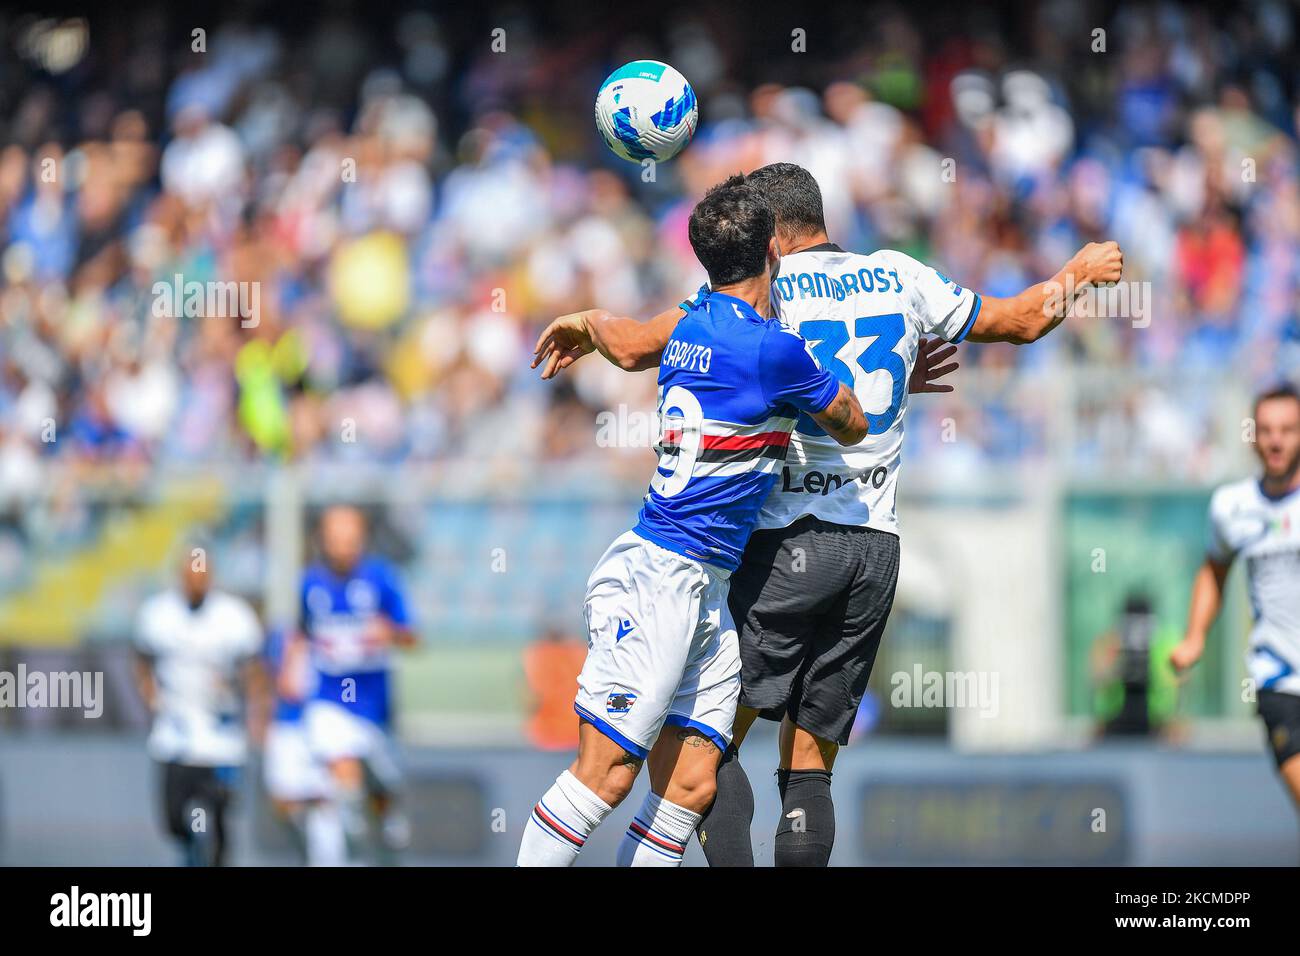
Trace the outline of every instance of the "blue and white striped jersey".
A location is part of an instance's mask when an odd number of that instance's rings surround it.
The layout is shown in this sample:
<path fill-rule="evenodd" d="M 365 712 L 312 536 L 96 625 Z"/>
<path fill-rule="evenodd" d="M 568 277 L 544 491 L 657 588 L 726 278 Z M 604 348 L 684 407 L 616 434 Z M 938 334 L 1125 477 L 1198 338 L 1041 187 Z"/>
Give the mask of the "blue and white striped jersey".
<path fill-rule="evenodd" d="M 691 305 L 674 330 L 661 358 L 659 376 L 660 459 L 634 531 L 643 537 L 670 550 L 728 570 L 735 570 L 763 503 L 776 480 L 800 413 L 821 413 L 838 394 L 839 381 L 815 361 L 802 336 L 777 320 L 762 317 L 745 301 L 722 293 L 704 293 Z"/>

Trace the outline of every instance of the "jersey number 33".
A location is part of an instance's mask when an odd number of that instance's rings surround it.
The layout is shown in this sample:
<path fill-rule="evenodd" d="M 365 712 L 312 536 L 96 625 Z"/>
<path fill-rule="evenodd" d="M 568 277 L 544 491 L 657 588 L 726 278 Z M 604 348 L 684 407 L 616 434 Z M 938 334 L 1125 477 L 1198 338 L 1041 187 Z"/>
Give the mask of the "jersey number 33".
<path fill-rule="evenodd" d="M 903 358 L 894 349 L 905 334 L 905 319 L 901 313 L 881 314 L 853 319 L 851 336 L 848 321 L 839 319 L 819 319 L 803 321 L 799 326 L 799 332 L 811 345 L 812 353 L 819 363 L 848 387 L 861 394 L 855 383 L 855 371 L 841 355 L 849 346 L 847 360 L 852 361 L 867 374 L 886 372 L 890 377 L 890 405 L 881 413 L 864 412 L 871 435 L 881 434 L 892 426 L 899 413 L 907 384 L 908 373 Z M 798 430 L 801 434 L 820 436 L 826 433 L 805 414 L 800 419 Z"/>

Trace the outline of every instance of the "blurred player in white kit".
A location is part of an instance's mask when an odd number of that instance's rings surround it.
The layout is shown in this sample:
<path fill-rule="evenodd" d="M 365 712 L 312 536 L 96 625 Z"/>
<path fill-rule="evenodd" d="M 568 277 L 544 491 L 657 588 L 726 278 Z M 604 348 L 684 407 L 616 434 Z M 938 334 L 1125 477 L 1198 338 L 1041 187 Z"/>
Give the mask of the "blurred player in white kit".
<path fill-rule="evenodd" d="M 1247 657 L 1248 670 L 1257 692 L 1257 705 L 1278 770 L 1296 805 L 1300 809 L 1300 393 L 1288 384 L 1261 394 L 1254 405 L 1255 449 L 1263 474 L 1221 486 L 1213 495 L 1209 508 L 1210 529 L 1205 559 L 1194 579 L 1186 635 L 1169 657 L 1176 670 L 1187 670 L 1201 658 L 1209 629 L 1222 607 L 1224 583 L 1236 557 L 1244 558 L 1254 620 Z"/>
<path fill-rule="evenodd" d="M 225 817 L 248 752 L 246 720 L 254 738 L 260 738 L 265 722 L 265 682 L 259 658 L 263 631 L 251 606 L 241 598 L 212 587 L 209 548 L 195 544 L 182 552 L 178 585 L 149 598 L 139 610 L 135 638 L 138 690 L 154 716 L 147 746 L 150 755 L 160 766 L 163 811 L 168 832 L 181 843 L 187 865 L 218 866 L 225 862 L 227 845 Z"/>

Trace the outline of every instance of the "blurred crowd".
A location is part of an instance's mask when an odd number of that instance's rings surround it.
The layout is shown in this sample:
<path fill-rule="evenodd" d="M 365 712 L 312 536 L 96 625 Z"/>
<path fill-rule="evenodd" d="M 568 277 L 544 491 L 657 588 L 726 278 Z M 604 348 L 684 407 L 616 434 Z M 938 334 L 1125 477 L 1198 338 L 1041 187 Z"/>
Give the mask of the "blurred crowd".
<path fill-rule="evenodd" d="M 1113 237 L 1124 245 L 1129 279 L 1150 284 L 1149 325 L 1117 317 L 1074 320 L 1035 347 L 964 346 L 956 393 L 914 403 L 910 459 L 972 469 L 1044 454 L 1056 425 L 1047 396 L 1065 380 L 1085 395 L 1091 369 L 1109 376 L 1073 408 L 1071 463 L 1081 471 L 1126 467 L 1191 478 L 1213 472 L 1217 392 L 1197 384 L 1224 376 L 1261 383 L 1300 367 L 1300 211 L 1297 10 L 1289 5 L 1055 4 L 925 14 L 900 7 L 831 6 L 826 23 L 862 22 L 863 30 L 809 27 L 804 53 L 786 26 L 700 4 L 647 35 L 513 9 L 464 35 L 440 12 L 366 17 L 338 6 L 290 22 L 220 19 L 197 31 L 177 12 L 158 9 L 81 21 L 10 21 L 0 120 L 0 496 L 11 502 L 41 485 L 51 460 L 114 482 L 147 475 L 155 466 L 259 461 L 494 462 L 513 478 L 531 463 L 580 458 L 643 480 L 645 452 L 602 448 L 595 439 L 599 412 L 651 409 L 655 381 L 588 360 L 555 386 L 528 369 L 534 337 L 549 316 L 595 305 L 646 318 L 689 294 L 703 279 L 685 237 L 691 204 L 726 173 L 784 159 L 809 167 L 822 185 L 831 237 L 847 248 L 897 247 L 986 295 L 1008 295 L 1055 272 L 1082 242 Z M 700 99 L 701 128 L 687 152 L 650 173 L 607 154 L 590 123 L 599 80 L 622 61 L 646 56 L 669 60 L 691 80 Z M 257 289 L 243 310 L 187 308 L 189 283 Z M 963 441 L 943 442 L 941 419 L 953 418 Z"/>

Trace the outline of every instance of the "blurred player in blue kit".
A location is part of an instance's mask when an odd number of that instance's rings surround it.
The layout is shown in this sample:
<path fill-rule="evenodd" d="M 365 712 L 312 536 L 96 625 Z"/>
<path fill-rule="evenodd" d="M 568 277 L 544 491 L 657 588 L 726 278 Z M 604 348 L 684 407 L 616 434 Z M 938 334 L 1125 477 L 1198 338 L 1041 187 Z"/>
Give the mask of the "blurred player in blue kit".
<path fill-rule="evenodd" d="M 322 560 L 304 570 L 301 591 L 301 638 L 291 646 L 285 665 L 292 669 L 302 666 L 294 657 L 308 652 L 315 681 L 302 712 L 308 749 L 328 768 L 329 793 L 321 826 L 335 834 L 322 840 L 324 846 L 356 848 L 367 831 L 366 801 L 381 823 L 381 834 L 388 849 L 401 849 L 409 840 L 409 825 L 396 804 L 396 793 L 401 779 L 392 741 L 392 648 L 415 645 L 403 591 L 394 568 L 385 559 L 367 553 L 367 522 L 360 510 L 342 505 L 326 508 L 319 521 L 319 540 Z"/>

